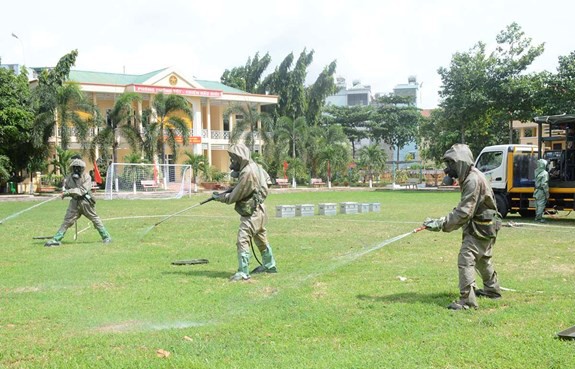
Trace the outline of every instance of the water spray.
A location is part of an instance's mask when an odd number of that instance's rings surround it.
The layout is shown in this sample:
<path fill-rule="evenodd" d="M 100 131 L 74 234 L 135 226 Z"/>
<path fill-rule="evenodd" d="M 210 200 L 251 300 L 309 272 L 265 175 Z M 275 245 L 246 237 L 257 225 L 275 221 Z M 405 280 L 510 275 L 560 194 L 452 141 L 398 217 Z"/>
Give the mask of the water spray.
<path fill-rule="evenodd" d="M 148 233 L 154 228 L 160 224 L 174 217 L 175 216 L 192 209 L 214 200 L 213 196 L 201 202 L 184 209 L 170 215 L 159 221 L 153 225 L 146 229 L 142 236 L 144 236 Z M 220 195 L 222 195 L 226 193 L 230 193 L 233 189 L 233 187 L 219 194 Z"/>
<path fill-rule="evenodd" d="M 23 213 L 33 209 L 46 203 L 54 200 L 61 197 L 57 196 L 54 196 L 38 204 L 32 206 L 26 209 L 22 210 L 7 217 L 1 220 L 0 219 L 0 224 L 2 224 L 6 221 L 8 220 L 16 217 Z"/>

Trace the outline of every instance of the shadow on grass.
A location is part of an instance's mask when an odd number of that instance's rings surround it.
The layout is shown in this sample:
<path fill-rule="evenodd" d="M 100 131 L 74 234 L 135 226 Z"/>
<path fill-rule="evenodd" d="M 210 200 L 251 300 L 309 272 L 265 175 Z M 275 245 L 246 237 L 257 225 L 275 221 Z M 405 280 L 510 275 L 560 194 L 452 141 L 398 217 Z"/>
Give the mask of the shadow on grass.
<path fill-rule="evenodd" d="M 68 247 L 72 247 L 75 245 L 99 245 L 99 246 L 103 245 L 101 241 L 61 241 L 61 245 L 59 246 L 51 246 L 51 248 Z M 51 237 L 49 239 L 41 240 L 33 240 L 32 243 L 34 245 L 44 246 L 44 245 Z"/>
<path fill-rule="evenodd" d="M 180 270 L 168 271 L 161 273 L 168 275 L 177 275 L 198 276 L 212 278 L 219 278 L 228 280 L 227 279 L 234 273 L 209 270 L 192 270 L 188 269 L 184 270 Z M 182 268 L 193 268 L 193 266 L 182 266 Z"/>
<path fill-rule="evenodd" d="M 409 292 L 411 293 L 401 293 L 381 296 L 365 295 L 357 295 L 356 297 L 360 300 L 376 302 L 389 303 L 425 303 L 444 307 L 456 298 L 458 296 L 446 292 L 444 293 L 436 293 L 430 294 Z"/>

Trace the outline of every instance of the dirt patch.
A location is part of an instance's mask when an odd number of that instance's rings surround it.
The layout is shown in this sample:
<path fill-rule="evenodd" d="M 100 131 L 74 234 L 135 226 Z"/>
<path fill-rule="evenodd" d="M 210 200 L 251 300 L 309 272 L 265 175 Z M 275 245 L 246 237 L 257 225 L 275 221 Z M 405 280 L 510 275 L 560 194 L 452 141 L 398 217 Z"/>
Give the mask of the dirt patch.
<path fill-rule="evenodd" d="M 314 289 L 313 293 L 312 291 L 312 296 L 317 299 L 323 298 L 323 297 L 327 296 L 327 285 L 324 283 L 320 282 L 316 282 L 313 287 Z"/>
<path fill-rule="evenodd" d="M 106 325 L 99 327 L 95 329 L 96 332 L 105 333 L 117 333 L 126 332 L 134 330 L 142 325 L 142 322 L 133 320 L 119 323 Z"/>

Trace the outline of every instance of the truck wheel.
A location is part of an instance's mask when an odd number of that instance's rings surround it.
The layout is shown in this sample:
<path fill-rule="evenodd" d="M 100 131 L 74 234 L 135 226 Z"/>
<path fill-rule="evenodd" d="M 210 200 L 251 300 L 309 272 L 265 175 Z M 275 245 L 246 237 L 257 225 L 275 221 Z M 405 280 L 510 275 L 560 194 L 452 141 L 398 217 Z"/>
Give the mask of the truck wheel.
<path fill-rule="evenodd" d="M 508 212 L 508 203 L 506 198 L 503 194 L 497 193 L 495 196 L 496 203 L 497 209 L 500 214 L 504 218 L 507 216 Z"/>

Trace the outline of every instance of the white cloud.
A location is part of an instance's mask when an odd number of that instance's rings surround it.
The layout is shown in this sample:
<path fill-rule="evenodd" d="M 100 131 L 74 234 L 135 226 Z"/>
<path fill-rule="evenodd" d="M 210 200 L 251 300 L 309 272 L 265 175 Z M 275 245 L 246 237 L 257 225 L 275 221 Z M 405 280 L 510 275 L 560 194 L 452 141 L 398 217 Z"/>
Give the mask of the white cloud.
<path fill-rule="evenodd" d="M 390 93 L 396 84 L 406 83 L 408 76 L 413 75 L 422 83 L 421 96 L 424 107 L 435 107 L 438 102 L 437 92 L 441 82 L 436 70 L 441 66 L 448 67 L 453 53 L 469 50 L 478 40 L 494 45 L 496 35 L 515 20 L 535 43 L 546 42 L 546 51 L 533 65 L 532 70 L 555 70 L 558 56 L 566 55 L 575 50 L 570 28 L 575 3 L 569 1 L 505 0 L 462 1 L 456 0 L 353 1 L 345 0 L 293 0 L 289 2 L 274 2 L 263 0 L 219 0 L 204 2 L 184 0 L 136 1 L 101 0 L 88 6 L 77 1 L 63 0 L 32 0 L 23 5 L 13 1 L 3 5 L 3 20 L 0 24 L 0 57 L 3 63 L 22 63 L 24 58 L 29 66 L 52 66 L 65 54 L 74 49 L 80 50 L 75 69 L 137 74 L 171 66 L 202 79 L 218 80 L 223 71 L 243 64 L 258 51 L 262 56 L 268 51 L 272 57 L 271 69 L 275 68 L 291 51 L 297 57 L 304 48 L 315 51 L 308 78 L 311 83 L 321 70 L 333 60 L 337 60 L 337 73 L 350 81 L 357 79 L 372 86 L 372 92 Z M 11 36 L 12 32 L 18 35 L 21 42 Z"/>

